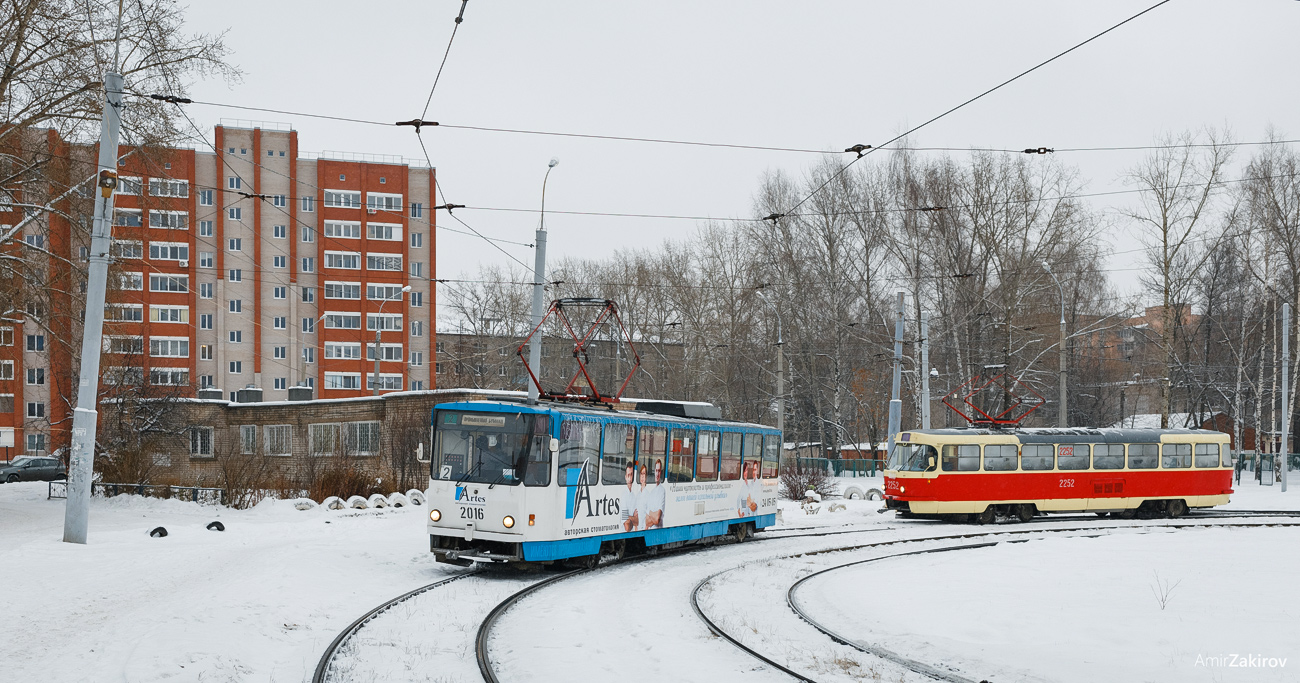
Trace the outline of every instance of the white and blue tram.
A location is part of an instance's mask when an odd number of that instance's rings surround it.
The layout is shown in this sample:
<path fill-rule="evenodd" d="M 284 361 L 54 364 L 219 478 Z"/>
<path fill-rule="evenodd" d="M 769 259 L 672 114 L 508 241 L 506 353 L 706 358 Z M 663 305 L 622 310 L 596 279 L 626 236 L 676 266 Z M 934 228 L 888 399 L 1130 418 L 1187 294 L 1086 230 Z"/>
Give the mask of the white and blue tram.
<path fill-rule="evenodd" d="M 596 564 L 602 556 L 619 558 L 628 553 L 710 541 L 727 536 L 740 540 L 775 523 L 781 435 L 777 430 L 758 425 L 686 416 L 681 403 L 638 404 L 638 410 L 620 411 L 576 404 L 470 401 L 437 405 L 433 411 L 433 445 L 427 501 L 431 550 L 439 561 L 463 565 L 480 562 Z"/>

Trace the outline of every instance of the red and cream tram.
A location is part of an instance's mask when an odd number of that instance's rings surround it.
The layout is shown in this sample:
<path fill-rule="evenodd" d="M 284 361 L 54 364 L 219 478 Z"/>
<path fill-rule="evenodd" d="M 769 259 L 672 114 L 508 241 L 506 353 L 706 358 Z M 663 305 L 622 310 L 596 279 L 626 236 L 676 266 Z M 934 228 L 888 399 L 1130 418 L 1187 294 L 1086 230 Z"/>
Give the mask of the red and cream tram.
<path fill-rule="evenodd" d="M 1180 516 L 1190 508 L 1206 508 L 1227 503 L 1232 492 L 1232 467 L 1228 435 L 1209 430 L 1164 429 L 1022 428 L 1010 429 L 965 428 L 900 432 L 884 473 L 886 505 L 905 514 L 958 521 L 972 518 L 982 523 L 992 522 L 998 514 L 1012 515 L 1025 522 L 1041 512 L 1086 512 L 1126 517 L 1140 513 Z"/>

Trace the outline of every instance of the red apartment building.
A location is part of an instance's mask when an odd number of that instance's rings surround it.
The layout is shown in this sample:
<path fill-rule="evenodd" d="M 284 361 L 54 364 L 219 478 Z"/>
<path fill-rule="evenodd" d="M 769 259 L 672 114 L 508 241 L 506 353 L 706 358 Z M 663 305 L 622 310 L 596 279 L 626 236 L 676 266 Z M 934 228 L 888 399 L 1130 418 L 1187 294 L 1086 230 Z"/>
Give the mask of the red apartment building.
<path fill-rule="evenodd" d="M 434 169 L 409 166 L 401 158 L 329 153 L 313 156 L 300 153 L 297 132 L 276 123 L 216 127 L 213 149 L 164 149 L 127 155 L 120 165 L 105 330 L 102 383 L 191 396 L 208 387 L 229 396 L 248 386 L 262 388 L 264 400 L 286 400 L 289 387 L 308 386 L 322 399 L 370 395 L 375 353 L 380 357 L 379 387 L 382 392 L 435 388 L 435 304 Z M 60 324 L 38 307 L 0 316 L 0 458 L 54 451 L 67 445 L 77 372 L 70 352 L 80 344 L 80 322 Z M 23 240 L 49 249 L 51 257 L 27 247 L 27 258 L 49 259 L 49 281 L 84 281 L 87 237 L 54 214 L 24 229 Z M 93 170 L 94 146 L 70 145 L 46 133 L 23 138 Z M 50 295 L 51 307 L 77 309 L 82 300 Z M 0 226 L 16 224 L 22 214 L 0 205 Z M 54 255 L 80 265 L 80 274 Z M 79 201 L 89 208 L 89 187 Z"/>

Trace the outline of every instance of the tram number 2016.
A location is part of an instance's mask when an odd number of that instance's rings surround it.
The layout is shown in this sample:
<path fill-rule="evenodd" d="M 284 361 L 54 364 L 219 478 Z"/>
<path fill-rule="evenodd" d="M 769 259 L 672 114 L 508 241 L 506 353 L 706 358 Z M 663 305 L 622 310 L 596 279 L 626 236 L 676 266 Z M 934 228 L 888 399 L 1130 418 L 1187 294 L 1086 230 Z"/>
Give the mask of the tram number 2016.
<path fill-rule="evenodd" d="M 465 507 L 463 505 L 460 509 L 460 519 L 479 520 L 484 520 L 484 509 L 479 507 Z"/>
<path fill-rule="evenodd" d="M 1059 488 L 1073 488 L 1075 485 L 1075 479 L 1060 479 Z"/>

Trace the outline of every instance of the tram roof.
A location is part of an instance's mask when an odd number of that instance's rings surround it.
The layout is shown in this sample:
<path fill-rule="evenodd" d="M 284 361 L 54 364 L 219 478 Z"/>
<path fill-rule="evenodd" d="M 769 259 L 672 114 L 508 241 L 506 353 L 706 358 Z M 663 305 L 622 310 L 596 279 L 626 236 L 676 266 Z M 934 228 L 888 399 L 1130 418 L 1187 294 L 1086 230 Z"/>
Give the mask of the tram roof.
<path fill-rule="evenodd" d="M 974 436 L 1015 436 L 1023 443 L 1060 443 L 1063 437 L 1081 443 L 1110 443 L 1159 442 L 1161 436 L 1227 435 L 1221 432 L 1210 430 L 1182 428 L 1165 429 L 1072 427 L 1068 428 L 1052 427 L 1002 429 L 977 427 L 921 430 L 901 430 L 909 433 L 951 437 Z"/>
<path fill-rule="evenodd" d="M 759 424 L 734 421 L 681 417 L 648 411 L 608 409 L 579 404 L 556 401 L 541 401 L 534 405 L 511 401 L 462 401 L 435 405 L 435 409 L 450 410 L 486 410 L 490 412 L 523 412 L 540 414 L 555 412 L 618 420 L 633 420 L 653 422 L 705 425 L 712 425 L 775 432 L 775 428 Z"/>

